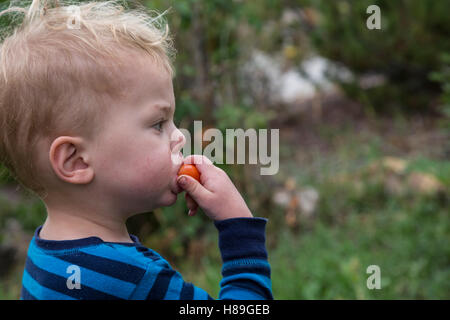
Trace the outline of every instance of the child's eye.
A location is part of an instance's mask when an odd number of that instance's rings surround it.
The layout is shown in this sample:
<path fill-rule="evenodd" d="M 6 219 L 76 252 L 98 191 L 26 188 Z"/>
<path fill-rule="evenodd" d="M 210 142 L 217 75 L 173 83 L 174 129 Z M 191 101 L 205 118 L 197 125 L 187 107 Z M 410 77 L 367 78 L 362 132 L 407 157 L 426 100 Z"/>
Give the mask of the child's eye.
<path fill-rule="evenodd" d="M 165 120 L 163 121 L 161 121 L 152 126 L 152 127 L 161 132 L 162 131 L 162 127 L 165 122 Z"/>

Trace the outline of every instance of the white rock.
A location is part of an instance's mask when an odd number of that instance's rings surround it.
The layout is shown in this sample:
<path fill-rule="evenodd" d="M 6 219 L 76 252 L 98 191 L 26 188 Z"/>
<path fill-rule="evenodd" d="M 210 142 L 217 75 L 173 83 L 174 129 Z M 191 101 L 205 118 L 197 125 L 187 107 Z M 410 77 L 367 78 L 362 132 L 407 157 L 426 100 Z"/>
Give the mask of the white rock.
<path fill-rule="evenodd" d="M 302 214 L 307 217 L 311 217 L 314 213 L 316 209 L 319 198 L 319 194 L 317 190 L 311 187 L 306 187 L 308 188 L 305 188 L 299 192 L 297 192 L 297 196 L 299 200 L 299 204 L 300 208 Z"/>
<path fill-rule="evenodd" d="M 280 103 L 289 104 L 311 100 L 319 93 L 329 93 L 336 90 L 335 86 L 328 78 L 328 73 L 343 81 L 350 81 L 354 78 L 349 70 L 339 66 L 320 56 L 316 56 L 306 60 L 297 68 L 292 67 L 286 70 L 282 69 L 281 57 L 273 57 L 259 50 L 255 50 L 252 55 L 251 61 L 244 66 L 243 71 L 248 79 L 250 79 L 251 85 L 255 91 L 265 90 L 263 83 L 267 80 L 268 89 L 270 93 L 269 97 L 272 103 Z"/>

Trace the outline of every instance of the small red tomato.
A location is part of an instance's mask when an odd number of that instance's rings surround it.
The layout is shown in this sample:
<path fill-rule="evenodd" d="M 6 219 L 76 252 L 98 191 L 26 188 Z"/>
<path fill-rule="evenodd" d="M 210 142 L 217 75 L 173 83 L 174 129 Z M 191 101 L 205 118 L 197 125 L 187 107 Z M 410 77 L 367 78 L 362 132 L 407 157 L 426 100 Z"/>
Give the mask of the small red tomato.
<path fill-rule="evenodd" d="M 191 177 L 200 182 L 200 173 L 194 164 L 183 164 L 180 168 L 178 172 L 178 176 L 183 175 L 187 175 Z"/>

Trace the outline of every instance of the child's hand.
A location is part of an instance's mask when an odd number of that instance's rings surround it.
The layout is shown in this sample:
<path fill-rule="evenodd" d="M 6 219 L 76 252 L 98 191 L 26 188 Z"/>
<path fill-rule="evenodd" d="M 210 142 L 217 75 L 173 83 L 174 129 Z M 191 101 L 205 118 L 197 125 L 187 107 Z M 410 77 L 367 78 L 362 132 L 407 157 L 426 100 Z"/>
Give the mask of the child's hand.
<path fill-rule="evenodd" d="M 207 157 L 200 155 L 192 155 L 185 158 L 183 164 L 195 164 L 200 174 L 200 179 L 201 183 L 190 177 L 182 174 L 177 180 L 179 186 L 186 191 L 186 198 L 188 207 L 194 216 L 198 204 L 209 218 L 217 221 L 231 218 L 244 217 L 253 217 L 249 209 L 244 200 L 226 173 L 221 169 L 215 166 Z M 184 178 L 185 183 L 181 182 Z"/>

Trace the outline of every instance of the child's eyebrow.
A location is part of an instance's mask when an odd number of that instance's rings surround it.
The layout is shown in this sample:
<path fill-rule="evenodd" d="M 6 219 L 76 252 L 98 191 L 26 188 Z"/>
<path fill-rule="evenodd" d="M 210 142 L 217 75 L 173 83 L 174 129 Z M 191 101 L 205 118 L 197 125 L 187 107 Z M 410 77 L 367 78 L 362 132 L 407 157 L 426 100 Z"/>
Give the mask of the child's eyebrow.
<path fill-rule="evenodd" d="M 161 113 L 166 116 L 170 114 L 171 114 L 172 107 L 170 105 L 166 104 L 155 104 L 145 110 L 144 115 L 145 118 L 150 117 L 154 117 L 159 114 Z"/>
<path fill-rule="evenodd" d="M 165 114 L 169 114 L 171 110 L 172 109 L 170 105 L 162 104 L 154 104 L 156 105 L 152 105 L 149 109 L 146 109 L 145 113 L 151 115 L 152 115 L 156 113 L 161 112 Z"/>
<path fill-rule="evenodd" d="M 172 109 L 170 105 L 155 105 L 156 108 L 165 113 L 169 113 L 171 110 Z"/>

